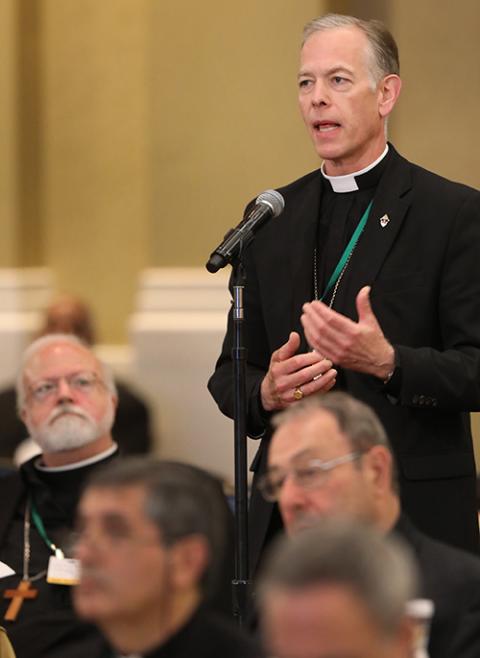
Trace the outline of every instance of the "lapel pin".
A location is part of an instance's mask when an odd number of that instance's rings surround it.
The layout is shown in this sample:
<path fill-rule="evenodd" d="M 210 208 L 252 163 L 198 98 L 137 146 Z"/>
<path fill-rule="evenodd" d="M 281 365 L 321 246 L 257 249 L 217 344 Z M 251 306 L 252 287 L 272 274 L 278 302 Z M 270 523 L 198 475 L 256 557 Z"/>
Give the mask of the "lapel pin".
<path fill-rule="evenodd" d="M 389 222 L 390 220 L 388 214 L 384 214 L 380 219 L 379 221 L 382 228 L 385 228 Z"/>

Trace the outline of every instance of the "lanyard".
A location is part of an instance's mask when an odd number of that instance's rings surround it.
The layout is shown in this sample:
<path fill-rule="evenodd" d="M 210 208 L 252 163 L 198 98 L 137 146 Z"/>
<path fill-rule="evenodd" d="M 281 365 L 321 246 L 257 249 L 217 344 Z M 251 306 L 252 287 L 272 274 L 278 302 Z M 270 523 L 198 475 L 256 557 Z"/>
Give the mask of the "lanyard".
<path fill-rule="evenodd" d="M 33 499 L 30 499 L 31 516 L 34 523 L 40 535 L 46 544 L 54 553 L 56 557 L 61 559 L 65 557 L 61 549 L 57 547 L 49 538 L 47 534 L 42 520 L 34 503 Z"/>
<path fill-rule="evenodd" d="M 320 300 L 323 301 L 326 296 L 335 285 L 349 260 L 368 219 L 373 203 L 373 199 L 372 199 L 361 218 L 351 238 L 338 262 L 336 267 L 329 280 Z"/>

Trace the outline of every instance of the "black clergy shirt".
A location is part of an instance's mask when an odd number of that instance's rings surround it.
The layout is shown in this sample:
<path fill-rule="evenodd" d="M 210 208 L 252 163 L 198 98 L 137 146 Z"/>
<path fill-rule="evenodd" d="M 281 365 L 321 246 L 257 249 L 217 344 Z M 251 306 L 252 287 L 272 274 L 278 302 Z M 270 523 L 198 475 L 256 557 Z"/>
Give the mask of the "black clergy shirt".
<path fill-rule="evenodd" d="M 41 471 L 34 465 L 40 458 L 35 457 L 22 465 L 19 472 L 0 478 L 0 497 L 7 506 L 13 490 L 19 492 L 16 502 L 10 502 L 11 510 L 10 520 L 0 540 L 0 559 L 15 571 L 15 575 L 2 578 L 0 584 L 2 593 L 0 611 L 3 625 L 6 629 L 18 658 L 86 658 L 99 643 L 99 635 L 94 627 L 79 620 L 73 611 L 70 586 L 47 584 L 45 574 L 32 582 L 32 587 L 38 590 L 37 598 L 24 601 L 15 621 L 5 621 L 3 617 L 12 600 L 3 598 L 3 592 L 7 589 L 16 589 L 22 577 L 23 569 L 25 507 L 28 495 L 32 496 L 50 540 L 61 548 L 68 555 L 68 539 L 74 523 L 75 512 L 83 485 L 92 472 L 116 457 L 117 452 L 97 462 L 78 468 L 62 471 Z M 31 519 L 30 537 L 31 551 L 29 574 L 31 578 L 47 569 L 49 558 L 52 552 L 41 537 Z"/>
<path fill-rule="evenodd" d="M 127 658 L 178 658 L 262 658 L 263 654 L 256 642 L 249 636 L 230 621 L 219 615 L 201 607 L 184 625 L 161 646 L 142 654 L 130 654 Z M 117 653 L 106 645 L 99 655 L 95 654 L 94 658 L 123 658 L 122 654 Z"/>

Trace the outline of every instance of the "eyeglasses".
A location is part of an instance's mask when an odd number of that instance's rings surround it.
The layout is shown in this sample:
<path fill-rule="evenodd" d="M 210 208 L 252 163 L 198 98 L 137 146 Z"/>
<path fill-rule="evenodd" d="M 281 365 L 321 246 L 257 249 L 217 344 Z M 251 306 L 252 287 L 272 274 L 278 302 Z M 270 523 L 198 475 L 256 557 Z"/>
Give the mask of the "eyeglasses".
<path fill-rule="evenodd" d="M 93 530 L 89 527 L 78 527 L 69 534 L 66 548 L 69 554 L 75 554 L 79 546 L 87 544 L 91 548 L 107 552 L 124 550 L 131 550 L 142 547 L 151 547 L 160 546 L 165 548 L 158 536 L 139 536 L 128 527 L 122 523 L 115 523 L 109 524 L 107 528 Z"/>
<path fill-rule="evenodd" d="M 277 502 L 282 488 L 288 475 L 291 475 L 295 484 L 303 489 L 308 490 L 314 489 L 323 485 L 327 479 L 330 471 L 340 465 L 357 460 L 361 457 L 362 452 L 352 452 L 345 455 L 326 461 L 315 459 L 308 461 L 302 465 L 294 466 L 287 471 L 282 472 L 275 470 L 268 472 L 258 480 L 258 487 L 263 496 L 268 502 Z"/>
<path fill-rule="evenodd" d="M 43 402 L 52 397 L 58 394 L 60 382 L 63 380 L 67 382 L 69 388 L 78 393 L 89 395 L 99 386 L 104 386 L 104 384 L 94 372 L 80 372 L 62 377 L 41 380 L 30 386 L 29 393 L 36 402 Z"/>

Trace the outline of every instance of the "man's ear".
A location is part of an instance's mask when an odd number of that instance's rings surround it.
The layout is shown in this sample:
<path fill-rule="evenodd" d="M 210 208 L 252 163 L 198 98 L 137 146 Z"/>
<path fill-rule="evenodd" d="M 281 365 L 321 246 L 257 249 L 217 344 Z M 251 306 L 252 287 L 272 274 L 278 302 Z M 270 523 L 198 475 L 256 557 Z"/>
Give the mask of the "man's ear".
<path fill-rule="evenodd" d="M 367 468 L 368 477 L 376 493 L 382 496 L 392 488 L 392 456 L 389 450 L 381 445 L 375 445 L 364 456 L 365 464 Z"/>
<path fill-rule="evenodd" d="M 206 539 L 202 536 L 197 534 L 185 537 L 177 541 L 170 549 L 171 582 L 177 590 L 185 590 L 199 585 L 206 570 L 210 559 L 210 551 Z"/>
<path fill-rule="evenodd" d="M 391 113 L 400 94 L 402 82 L 399 76 L 395 74 L 392 74 L 385 77 L 378 85 L 379 101 L 378 109 L 381 117 L 386 118 Z"/>
<path fill-rule="evenodd" d="M 415 646 L 415 641 L 418 634 L 418 629 L 415 621 L 407 617 L 404 617 L 397 631 L 397 639 L 402 651 L 402 655 L 411 655 L 411 648 Z"/>

